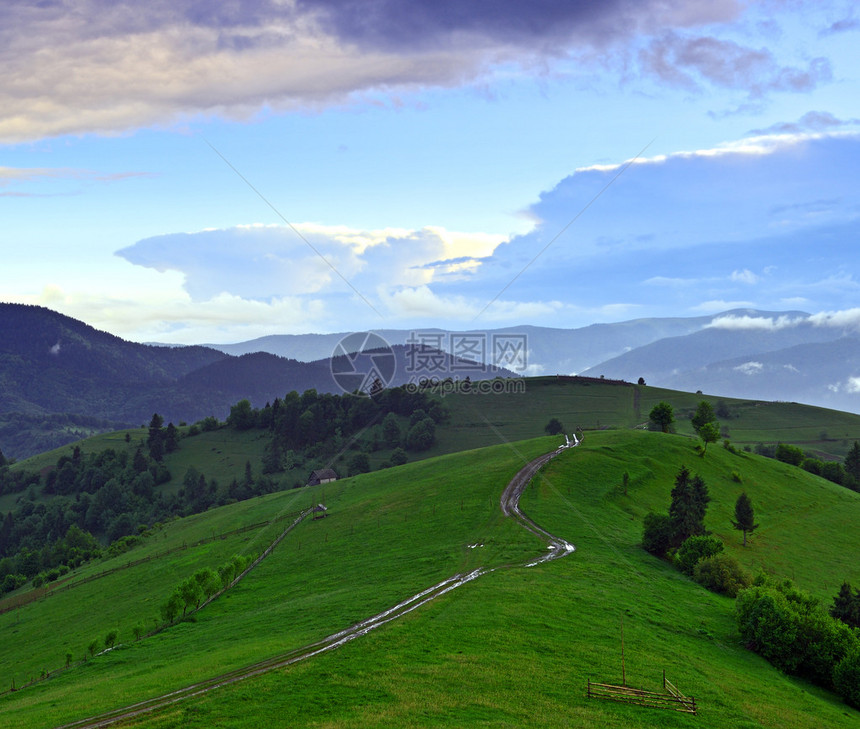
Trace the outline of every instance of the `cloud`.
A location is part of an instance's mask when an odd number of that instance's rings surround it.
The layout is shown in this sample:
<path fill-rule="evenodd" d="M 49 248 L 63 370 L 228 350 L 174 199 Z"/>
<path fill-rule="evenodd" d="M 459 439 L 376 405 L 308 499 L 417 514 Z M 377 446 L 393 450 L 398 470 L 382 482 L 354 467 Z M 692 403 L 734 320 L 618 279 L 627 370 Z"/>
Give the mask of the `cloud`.
<path fill-rule="evenodd" d="M 463 233 L 432 227 L 417 230 L 387 229 L 364 231 L 346 227 L 303 223 L 292 228 L 280 225 L 252 225 L 187 233 L 168 234 L 145 239 L 115 253 L 131 263 L 158 271 L 178 271 L 184 276 L 183 287 L 194 301 L 206 301 L 225 292 L 249 300 L 266 301 L 276 297 L 351 293 L 344 279 L 365 298 L 380 290 L 423 286 L 435 281 L 457 280 L 475 270 L 505 237 L 496 235 Z"/>
<path fill-rule="evenodd" d="M 737 270 L 733 271 L 730 277 L 730 281 L 748 284 L 756 284 L 761 278 L 748 269 L 744 269 L 742 270 Z"/>
<path fill-rule="evenodd" d="M 860 377 L 849 377 L 846 382 L 842 385 L 842 389 L 847 393 L 851 394 L 855 394 L 860 393 Z"/>
<path fill-rule="evenodd" d="M 818 36 L 824 37 L 840 33 L 852 31 L 860 29 L 860 20 L 853 18 L 844 18 L 833 23 L 825 29 L 821 30 Z"/>
<path fill-rule="evenodd" d="M 809 92 L 820 84 L 831 80 L 833 75 L 829 60 L 822 57 L 811 59 L 805 68 L 780 65 L 773 53 L 766 48 L 750 48 L 733 41 L 708 36 L 688 37 L 670 31 L 641 51 L 640 59 L 643 69 L 670 85 L 692 90 L 698 89 L 704 81 L 718 87 L 746 91 L 751 99 L 759 99 L 773 91 Z"/>
<path fill-rule="evenodd" d="M 754 306 L 753 302 L 745 301 L 729 301 L 721 300 L 711 300 L 703 302 L 691 307 L 692 310 L 707 313 L 724 311 L 729 309 L 744 308 L 749 308 Z"/>
<path fill-rule="evenodd" d="M 137 177 L 151 177 L 151 173 L 137 172 L 103 173 L 92 170 L 68 168 L 17 168 L 0 166 L 0 187 L 5 187 L 13 183 L 31 182 L 42 181 L 48 179 L 61 179 L 88 180 L 106 182 L 117 181 Z"/>
<path fill-rule="evenodd" d="M 808 320 L 815 326 L 849 329 L 860 330 L 860 308 L 852 308 L 848 310 L 820 312 L 811 316 Z"/>
<path fill-rule="evenodd" d="M 745 375 L 757 375 L 764 369 L 764 365 L 762 363 L 755 361 L 750 361 L 734 367 L 733 369 Z"/>
<path fill-rule="evenodd" d="M 860 119 L 840 120 L 831 113 L 823 111 L 808 111 L 795 122 L 780 122 L 765 128 L 750 130 L 749 135 L 755 136 L 778 135 L 796 135 L 811 132 L 832 132 L 836 130 L 855 126 L 860 123 Z"/>
<path fill-rule="evenodd" d="M 776 317 L 769 317 L 740 315 L 719 316 L 712 320 L 708 326 L 710 328 L 741 331 L 746 330 L 756 330 L 773 331 L 796 326 L 809 320 L 805 318 L 797 318 L 784 315 Z"/>
<path fill-rule="evenodd" d="M 209 3 L 196 0 L 155 0 L 142 4 L 95 0 L 33 3 L 29 0 L 8 0 L 0 5 L 0 60 L 5 76 L 0 92 L 0 141 L 17 142 L 64 134 L 107 133 L 201 117 L 249 118 L 259 113 L 346 103 L 376 90 L 390 95 L 416 88 L 458 86 L 484 78 L 500 67 L 525 69 L 527 73 L 545 73 L 545 62 L 572 54 L 603 64 L 612 44 L 629 43 L 664 28 L 685 28 L 735 19 L 742 11 L 738 0 L 645 0 L 636 3 L 614 0 L 599 3 L 436 0 L 379 0 L 372 2 L 329 0 L 255 0 L 251 2 Z"/>

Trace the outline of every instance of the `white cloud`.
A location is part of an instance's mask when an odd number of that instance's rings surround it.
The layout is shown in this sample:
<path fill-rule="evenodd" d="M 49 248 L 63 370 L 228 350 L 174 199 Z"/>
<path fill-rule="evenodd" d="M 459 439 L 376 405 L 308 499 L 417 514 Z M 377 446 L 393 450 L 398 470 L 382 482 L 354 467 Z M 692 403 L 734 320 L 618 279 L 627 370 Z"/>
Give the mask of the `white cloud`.
<path fill-rule="evenodd" d="M 816 326 L 840 328 L 853 329 L 860 329 L 860 307 L 840 311 L 820 312 L 811 316 L 809 321 Z"/>
<path fill-rule="evenodd" d="M 712 328 L 734 330 L 759 330 L 774 331 L 795 326 L 808 320 L 786 316 L 772 317 L 728 315 L 714 318 L 708 326 Z"/>
<path fill-rule="evenodd" d="M 860 393 L 860 377 L 849 377 L 844 386 L 844 391 L 850 394 L 855 394 Z"/>
<path fill-rule="evenodd" d="M 440 295 L 427 286 L 405 287 L 390 291 L 380 286 L 378 293 L 391 317 L 468 322 L 474 320 L 480 313 L 482 321 L 496 321 L 507 322 L 519 320 L 529 320 L 536 317 L 553 317 L 564 305 L 557 301 L 534 301 L 520 302 L 505 300 L 497 300 L 482 313 L 483 308 L 487 305 L 485 301 L 460 295 Z"/>
<path fill-rule="evenodd" d="M 749 284 L 756 284 L 760 279 L 760 277 L 752 272 L 748 269 L 741 270 L 737 270 L 733 271 L 729 279 L 734 282 Z"/>
<path fill-rule="evenodd" d="M 763 370 L 764 366 L 762 363 L 754 361 L 750 361 L 734 367 L 733 369 L 746 375 L 754 375 L 759 374 Z"/>
<path fill-rule="evenodd" d="M 480 266 L 480 259 L 489 255 L 505 236 L 457 232 L 434 226 L 418 230 L 384 229 L 367 231 L 301 222 L 292 227 L 277 225 L 248 225 L 190 233 L 170 234 L 145 239 L 119 251 L 117 255 L 134 264 L 159 271 L 177 271 L 184 275 L 184 289 L 197 301 L 208 300 L 224 292 L 246 299 L 266 300 L 276 297 L 349 293 L 350 287 L 366 298 L 379 288 L 420 287 L 435 281 L 468 275 Z"/>
<path fill-rule="evenodd" d="M 706 313 L 718 312 L 731 309 L 746 308 L 754 307 L 754 302 L 744 301 L 709 300 L 692 307 L 691 310 Z"/>

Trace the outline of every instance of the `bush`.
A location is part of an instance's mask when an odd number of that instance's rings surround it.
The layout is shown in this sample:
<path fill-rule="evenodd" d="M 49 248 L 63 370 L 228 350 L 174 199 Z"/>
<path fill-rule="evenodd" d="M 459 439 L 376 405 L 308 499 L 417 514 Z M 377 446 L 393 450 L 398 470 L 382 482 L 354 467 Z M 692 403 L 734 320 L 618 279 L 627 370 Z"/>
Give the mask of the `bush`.
<path fill-rule="evenodd" d="M 727 595 L 734 598 L 741 590 L 750 586 L 752 581 L 750 576 L 739 564 L 734 557 L 724 554 L 714 554 L 713 556 L 705 557 L 695 565 L 692 573 L 694 580 L 711 591 Z"/>
<path fill-rule="evenodd" d="M 106 649 L 112 648 L 116 643 L 118 636 L 118 629 L 112 629 L 108 631 L 105 637 L 104 642 Z"/>
<path fill-rule="evenodd" d="M 659 557 L 664 557 L 670 545 L 673 533 L 673 527 L 671 519 L 668 515 L 652 513 L 648 513 L 643 520 L 643 531 L 642 546 L 649 552 Z"/>
<path fill-rule="evenodd" d="M 405 464 L 408 460 L 407 453 L 401 448 L 396 448 L 392 453 L 390 459 L 392 465 L 397 466 Z"/>
<path fill-rule="evenodd" d="M 724 545 L 718 538 L 706 536 L 692 536 L 683 542 L 677 552 L 675 557 L 677 568 L 688 575 L 692 575 L 697 564 L 702 559 L 713 556 L 723 551 Z"/>
<path fill-rule="evenodd" d="M 860 641 L 858 641 L 850 651 L 835 667 L 833 671 L 833 683 L 835 689 L 847 703 L 855 708 L 860 709 Z"/>

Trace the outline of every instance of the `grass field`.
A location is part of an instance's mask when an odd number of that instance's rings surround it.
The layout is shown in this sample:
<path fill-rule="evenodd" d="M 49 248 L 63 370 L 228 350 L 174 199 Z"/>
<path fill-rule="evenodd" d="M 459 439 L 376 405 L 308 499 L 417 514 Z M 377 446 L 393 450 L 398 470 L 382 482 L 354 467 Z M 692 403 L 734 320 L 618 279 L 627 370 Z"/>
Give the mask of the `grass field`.
<path fill-rule="evenodd" d="M 781 442 L 794 444 L 827 458 L 844 458 L 854 441 L 860 439 L 860 416 L 806 405 L 732 399 L 644 386 L 562 380 L 555 377 L 526 378 L 524 393 L 479 395 L 456 394 L 445 397 L 443 401 L 452 414 L 450 425 L 439 430 L 438 443 L 430 453 L 435 455 L 464 448 L 476 448 L 494 444 L 500 436 L 512 441 L 533 437 L 542 432 L 550 417 L 558 417 L 569 432 L 578 427 L 588 430 L 611 428 L 629 429 L 646 424 L 651 409 L 660 401 L 667 401 L 674 409 L 678 434 L 694 435 L 690 420 L 699 402 L 706 399 L 715 407 L 721 400 L 728 408 L 732 417 L 721 419 L 720 425 L 728 431 L 728 437 L 739 447 Z"/>
<path fill-rule="evenodd" d="M 643 514 L 667 508 L 673 478 L 682 462 L 705 478 L 712 498 L 706 524 L 745 565 L 792 577 L 828 603 L 843 578 L 860 584 L 855 524 L 860 516 L 860 495 L 774 461 L 713 447 L 700 459 L 687 437 L 621 430 L 588 433 L 584 445 L 557 458 L 524 494 L 520 507 L 545 528 L 577 545 L 574 555 L 532 568 L 517 566 L 543 551 L 538 540 L 500 515 L 497 499 L 508 478 L 528 459 L 551 448 L 558 440 L 545 438 L 429 460 L 328 485 L 316 490 L 275 494 L 172 523 L 141 550 L 213 532 L 215 518 L 226 528 L 326 499 L 331 517 L 302 525 L 239 586 L 200 613 L 195 619 L 135 644 L 120 628 L 124 646 L 25 691 L 0 698 L 4 726 L 48 727 L 174 688 L 309 642 L 377 612 L 455 572 L 482 566 L 505 566 L 332 653 L 184 702 L 134 724 L 147 727 L 276 726 L 371 727 L 415 726 L 658 727 L 855 727 L 860 716 L 829 693 L 782 675 L 738 643 L 731 600 L 709 593 L 639 547 Z M 585 680 L 620 682 L 620 628 L 623 615 L 628 684 L 658 690 L 662 671 L 701 707 L 700 718 L 585 699 Z M 182 572 L 219 555 L 214 552 L 183 562 L 171 557 L 139 566 L 137 576 L 110 576 L 72 590 L 90 613 L 100 609 L 83 598 L 101 582 L 90 599 L 147 612 L 133 586 L 164 573 L 165 595 Z M 84 647 L 94 628 L 78 629 L 80 614 L 69 604 L 50 613 L 64 613 L 65 625 L 46 628 L 48 617 L 22 607 L 15 648 L 1 660 L 0 671 L 9 670 L 41 633 L 65 632 L 74 645 Z M 740 489 L 750 493 L 761 526 L 745 549 L 728 520 Z M 631 474 L 627 495 L 621 489 L 621 473 Z M 49 608 L 59 595 L 33 607 Z M 13 625 L 0 623 L 4 636 Z"/>

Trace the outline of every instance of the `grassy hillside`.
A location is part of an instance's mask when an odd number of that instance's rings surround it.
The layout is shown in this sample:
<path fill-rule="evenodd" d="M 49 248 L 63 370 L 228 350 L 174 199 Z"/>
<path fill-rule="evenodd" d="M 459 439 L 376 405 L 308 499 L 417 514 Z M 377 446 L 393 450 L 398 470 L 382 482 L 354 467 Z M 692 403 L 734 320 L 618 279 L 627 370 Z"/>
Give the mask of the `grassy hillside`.
<path fill-rule="evenodd" d="M 68 645 L 78 658 L 91 638 L 117 626 L 124 646 L 24 691 L 0 697 L 0 710 L 7 726 L 51 726 L 180 686 L 310 642 L 384 609 L 454 573 L 483 565 L 511 568 L 497 570 L 334 652 L 188 701 L 134 724 L 142 726 L 255 726 L 263 722 L 293 726 L 664 726 L 787 727 L 854 726 L 860 715 L 826 692 L 782 675 L 739 644 L 732 616 L 733 602 L 700 587 L 638 547 L 644 513 L 667 508 L 672 480 L 682 462 L 704 477 L 713 498 L 705 523 L 745 565 L 775 570 L 829 601 L 843 578 L 860 584 L 856 558 L 860 495 L 774 461 L 714 448 L 699 459 L 689 438 L 637 431 L 590 432 L 582 447 L 564 452 L 525 493 L 520 507 L 547 529 L 577 545 L 577 552 L 561 560 L 529 568 L 517 566 L 543 551 L 539 540 L 500 516 L 497 498 L 508 479 L 526 459 L 552 448 L 557 439 L 544 438 L 424 461 L 310 490 L 274 494 L 174 522 L 124 559 L 245 524 L 326 499 L 331 517 L 303 524 L 243 583 L 188 622 L 135 644 L 128 634 L 132 622 L 152 613 L 177 579 L 234 551 L 253 551 L 278 530 L 278 526 L 171 554 L 69 590 L 66 604 L 60 594 L 0 617 L 0 629 L 15 640 L 0 656 L 0 677 L 58 666 Z M 702 707 L 700 719 L 585 699 L 585 680 L 620 681 L 619 631 L 623 614 L 628 684 L 657 690 L 662 670 Z M 744 549 L 728 518 L 741 487 L 751 496 L 761 526 Z M 631 476 L 626 496 L 619 485 L 625 469 Z"/>
<path fill-rule="evenodd" d="M 793 444 L 830 458 L 843 458 L 855 440 L 860 440 L 860 415 L 792 403 L 739 400 L 638 385 L 541 377 L 523 380 L 524 392 L 481 395 L 456 394 L 445 397 L 443 401 L 452 414 L 450 426 L 440 429 L 435 453 L 492 445 L 501 436 L 510 440 L 532 437 L 542 432 L 550 417 L 558 417 L 569 431 L 575 429 L 630 428 L 646 424 L 650 410 L 662 400 L 671 404 L 675 412 L 677 433 L 693 435 L 690 418 L 700 400 L 707 400 L 715 406 L 722 401 L 731 413 L 729 418 L 720 418 L 721 427 L 728 430 L 728 437 L 738 446 L 781 442 Z"/>

